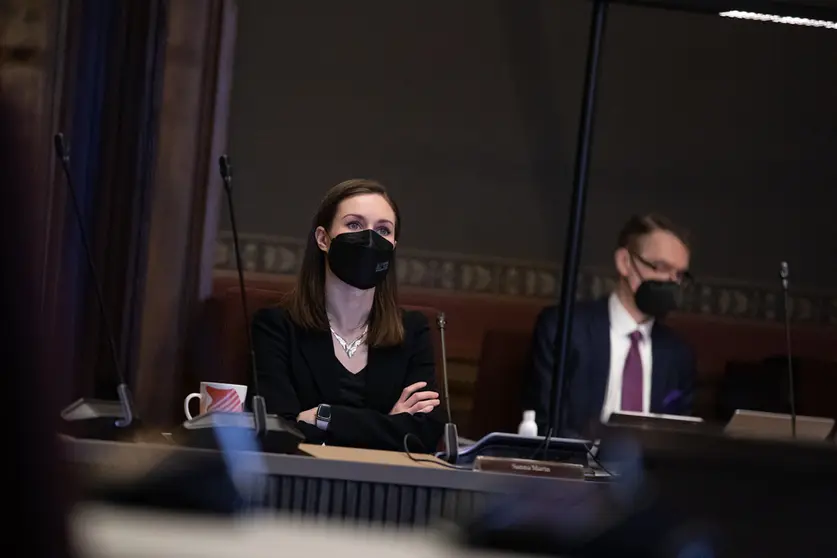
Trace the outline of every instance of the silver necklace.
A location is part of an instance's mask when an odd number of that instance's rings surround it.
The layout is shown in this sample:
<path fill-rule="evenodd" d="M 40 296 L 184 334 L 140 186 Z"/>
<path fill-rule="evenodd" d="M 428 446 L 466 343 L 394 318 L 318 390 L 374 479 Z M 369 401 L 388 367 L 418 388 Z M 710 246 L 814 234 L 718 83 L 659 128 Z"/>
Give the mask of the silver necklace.
<path fill-rule="evenodd" d="M 330 329 L 335 338 L 346 353 L 349 358 L 352 358 L 355 353 L 364 340 L 366 336 L 368 328 L 368 324 L 364 329 L 360 336 L 352 342 L 348 342 L 342 337 L 330 326 Z"/>

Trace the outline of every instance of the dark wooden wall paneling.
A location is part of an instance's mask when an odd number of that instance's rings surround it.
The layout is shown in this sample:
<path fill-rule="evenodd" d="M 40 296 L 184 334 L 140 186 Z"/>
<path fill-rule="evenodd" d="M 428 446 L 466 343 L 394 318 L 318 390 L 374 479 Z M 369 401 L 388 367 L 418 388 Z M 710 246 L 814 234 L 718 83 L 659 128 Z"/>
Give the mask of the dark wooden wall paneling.
<path fill-rule="evenodd" d="M 168 2 L 164 0 L 132 0 L 122 3 L 110 25 L 111 41 L 103 109 L 98 195 L 95 201 L 96 247 L 107 310 L 111 313 L 111 322 L 120 352 L 121 365 L 128 381 L 134 380 L 148 248 L 147 234 L 151 216 L 151 203 L 155 190 L 153 170 L 157 151 L 157 129 L 160 120 L 163 65 L 162 53 L 165 44 Z M 114 387 L 114 373 L 103 327 L 93 302 L 87 309 L 87 324 L 83 331 L 89 347 L 82 362 L 82 370 L 96 370 L 96 383 L 103 395 L 109 395 Z"/>
<path fill-rule="evenodd" d="M 147 423 L 169 422 L 180 403 L 172 400 L 183 380 L 187 332 L 199 306 L 201 286 L 209 292 L 221 189 L 215 173 L 217 159 L 226 144 L 226 122 L 236 24 L 235 0 L 57 0 L 53 2 L 31 0 L 43 18 L 44 52 L 28 61 L 43 74 L 37 85 L 13 83 L 28 96 L 23 105 L 37 108 L 33 172 L 40 172 L 38 199 L 39 239 L 36 258 L 41 285 L 41 312 L 50 332 L 50 350 L 60 355 L 54 377 L 64 379 L 62 398 L 66 404 L 79 396 L 115 398 L 115 377 L 102 322 L 63 176 L 52 151 L 51 134 L 63 130 L 71 149 L 71 167 L 104 296 L 107 311 L 138 410 Z"/>
<path fill-rule="evenodd" d="M 219 210 L 222 195 L 217 160 L 226 148 L 226 126 L 235 32 L 236 4 L 230 0 L 179 0 L 170 4 L 168 41 L 165 53 L 165 70 L 158 154 L 155 169 L 156 188 L 148 239 L 150 252 L 135 389 L 139 410 L 147 422 L 168 423 L 181 417 L 180 387 L 196 374 L 186 369 L 190 330 L 199 316 L 202 285 L 211 285 L 211 270 Z"/>
<path fill-rule="evenodd" d="M 40 188 L 41 235 L 39 251 L 42 317 L 51 333 L 49 350 L 61 354 L 62 370 L 55 370 L 55 376 L 65 381 L 64 401 L 83 395 L 110 394 L 115 383 L 114 372 L 74 210 L 68 195 L 68 186 L 52 150 L 51 134 L 62 130 L 69 145 L 72 177 L 106 304 L 124 364 L 130 363 L 131 334 L 136 317 L 131 309 L 137 290 L 137 276 L 142 274 L 143 256 L 141 233 L 147 212 L 143 207 L 151 188 L 149 173 L 142 172 L 155 151 L 144 130 L 154 125 L 159 70 L 155 56 L 164 37 L 162 1 L 133 0 L 117 3 L 100 0 L 67 0 L 44 3 L 42 15 L 49 23 L 49 45 L 44 60 L 49 62 L 38 91 L 29 92 L 40 97 L 43 105 L 34 152 Z"/>
<path fill-rule="evenodd" d="M 398 292 L 402 304 L 435 307 L 447 313 L 447 354 L 452 414 L 465 436 L 478 437 L 488 432 L 480 426 L 504 422 L 513 429 L 520 417 L 516 408 L 520 386 L 536 316 L 543 307 L 555 302 L 549 299 L 475 294 L 404 286 Z M 695 413 L 711 420 L 726 420 L 718 416 L 721 385 L 732 369 L 755 368 L 759 372 L 748 381 L 747 392 L 765 388 L 781 398 L 780 382 L 772 383 L 762 362 L 765 358 L 783 354 L 785 349 L 783 326 L 779 323 L 682 313 L 676 313 L 666 320 L 696 350 L 698 374 Z M 245 323 L 240 304 L 237 276 L 232 272 L 217 271 L 215 282 L 215 299 L 206 305 L 215 313 L 205 324 L 205 353 L 201 380 L 248 383 Z M 795 324 L 792 331 L 797 367 L 797 400 L 800 408 L 815 416 L 834 416 L 834 407 L 830 395 L 837 380 L 837 349 L 834 344 L 836 329 L 832 326 Z M 295 281 L 294 276 L 247 273 L 246 280 L 251 315 L 257 308 L 279 303 Z M 486 397 L 502 404 L 503 408 L 485 408 Z"/>
<path fill-rule="evenodd" d="M 65 90 L 65 67 L 71 54 L 66 39 L 68 0 L 29 0 L 25 2 L 4 3 L 0 12 L 0 82 L 5 100 L 12 103 L 27 125 L 24 138 L 31 150 L 25 160 L 33 196 L 31 208 L 35 237 L 27 248 L 29 257 L 26 263 L 32 267 L 31 275 L 37 282 L 39 301 L 32 311 L 37 313 L 44 331 L 59 331 L 59 321 L 67 315 L 61 306 L 64 299 L 58 289 L 61 254 L 60 240 L 63 234 L 65 190 L 53 180 L 53 150 L 51 137 L 61 116 L 61 105 Z M 71 345 L 66 337 L 57 337 L 50 349 L 57 363 L 66 363 Z M 56 374 L 58 394 L 71 390 L 72 374 Z M 19 266 L 24 263 L 15 261 L 11 265 Z"/>

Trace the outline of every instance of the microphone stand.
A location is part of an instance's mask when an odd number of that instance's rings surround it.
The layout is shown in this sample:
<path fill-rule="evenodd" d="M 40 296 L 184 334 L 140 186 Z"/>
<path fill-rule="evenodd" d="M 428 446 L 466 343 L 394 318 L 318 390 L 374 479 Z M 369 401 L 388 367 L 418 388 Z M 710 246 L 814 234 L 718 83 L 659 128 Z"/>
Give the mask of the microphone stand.
<path fill-rule="evenodd" d="M 130 390 L 125 380 L 112 329 L 105 307 L 103 294 L 82 217 L 82 213 L 73 181 L 69 166 L 70 162 L 69 150 L 65 143 L 64 136 L 61 132 L 54 135 L 54 147 L 62 168 L 71 198 L 90 275 L 90 279 L 93 284 L 99 312 L 106 334 L 110 355 L 118 381 L 117 393 L 121 409 L 121 417 L 114 420 L 114 425 L 119 428 L 127 428 L 131 426 L 135 418 Z"/>
<path fill-rule="evenodd" d="M 254 394 L 252 400 L 254 426 L 257 437 L 263 438 L 267 430 L 267 420 L 266 403 L 259 390 L 257 365 L 251 329 L 249 322 L 249 315 L 245 289 L 237 226 L 236 223 L 231 181 L 231 166 L 227 155 L 222 155 L 219 159 L 219 169 L 223 181 L 227 199 L 234 244 L 234 250 L 240 290 L 241 302 L 245 320 L 248 345 L 250 356 L 250 363 Z"/>
<path fill-rule="evenodd" d="M 459 456 L 459 440 L 457 427 L 452 418 L 450 406 L 449 388 L 446 351 L 445 336 L 446 318 L 444 313 L 440 312 L 437 316 L 437 324 L 440 334 L 443 379 L 444 385 L 444 393 L 447 417 L 447 422 L 444 428 L 445 460 L 449 463 L 456 464 Z"/>
<path fill-rule="evenodd" d="M 218 159 L 220 174 L 226 190 L 234 243 L 242 309 L 244 314 L 253 384 L 252 412 L 238 412 L 210 411 L 186 421 L 172 431 L 172 438 L 175 443 L 189 447 L 205 449 L 220 449 L 238 436 L 248 437 L 252 436 L 259 441 L 259 451 L 271 453 L 292 454 L 296 453 L 300 443 L 304 440 L 304 436 L 296 426 L 295 422 L 274 414 L 267 414 L 265 401 L 259 390 L 258 373 L 252 334 L 249 318 L 238 233 L 233 204 L 231 182 L 231 167 L 228 156 L 224 155 Z"/>
<path fill-rule="evenodd" d="M 792 438 L 796 439 L 797 433 L 797 418 L 795 396 L 794 377 L 792 357 L 791 332 L 790 318 L 789 313 L 790 309 L 789 296 L 789 266 L 787 262 L 783 261 L 780 265 L 780 276 L 783 294 L 784 325 L 785 327 L 788 377 L 789 387 L 789 400 L 791 419 L 791 428 Z"/>

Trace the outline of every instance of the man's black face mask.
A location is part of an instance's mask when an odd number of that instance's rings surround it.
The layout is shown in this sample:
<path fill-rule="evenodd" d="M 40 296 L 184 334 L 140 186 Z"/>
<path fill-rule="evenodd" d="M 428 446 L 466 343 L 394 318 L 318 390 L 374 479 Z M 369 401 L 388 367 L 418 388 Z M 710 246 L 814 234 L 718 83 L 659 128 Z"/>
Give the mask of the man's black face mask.
<path fill-rule="evenodd" d="M 631 262 L 641 281 L 634 295 L 635 306 L 645 315 L 655 318 L 662 318 L 679 307 L 682 296 L 682 289 L 681 284 L 673 280 L 663 280 L 645 279 L 636 264 L 635 258 L 639 257 L 631 254 Z"/>
<path fill-rule="evenodd" d="M 679 284 L 675 281 L 643 280 L 640 284 L 634 296 L 636 307 L 644 314 L 656 318 L 661 318 L 679 307 L 682 292 Z"/>

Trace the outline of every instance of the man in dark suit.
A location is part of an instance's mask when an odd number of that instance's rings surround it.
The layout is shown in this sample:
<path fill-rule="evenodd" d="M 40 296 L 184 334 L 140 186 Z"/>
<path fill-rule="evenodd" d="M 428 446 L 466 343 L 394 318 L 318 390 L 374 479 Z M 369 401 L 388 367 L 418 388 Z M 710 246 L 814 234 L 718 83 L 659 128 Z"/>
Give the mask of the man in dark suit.
<path fill-rule="evenodd" d="M 694 356 L 688 345 L 659 320 L 676 307 L 679 291 L 689 278 L 690 251 L 685 238 L 667 218 L 655 215 L 633 216 L 620 232 L 614 258 L 618 279 L 615 289 L 607 298 L 577 303 L 573 314 L 570 353 L 564 379 L 565 383 L 563 402 L 558 409 L 562 419 L 560 436 L 582 436 L 598 421 L 606 422 L 613 411 L 628 411 L 687 415 L 691 413 L 696 368 Z M 543 310 L 538 317 L 533 339 L 531 375 L 524 391 L 524 408 L 535 410 L 540 434 L 546 434 L 550 390 L 554 368 L 554 345 L 559 312 L 556 305 Z"/>

